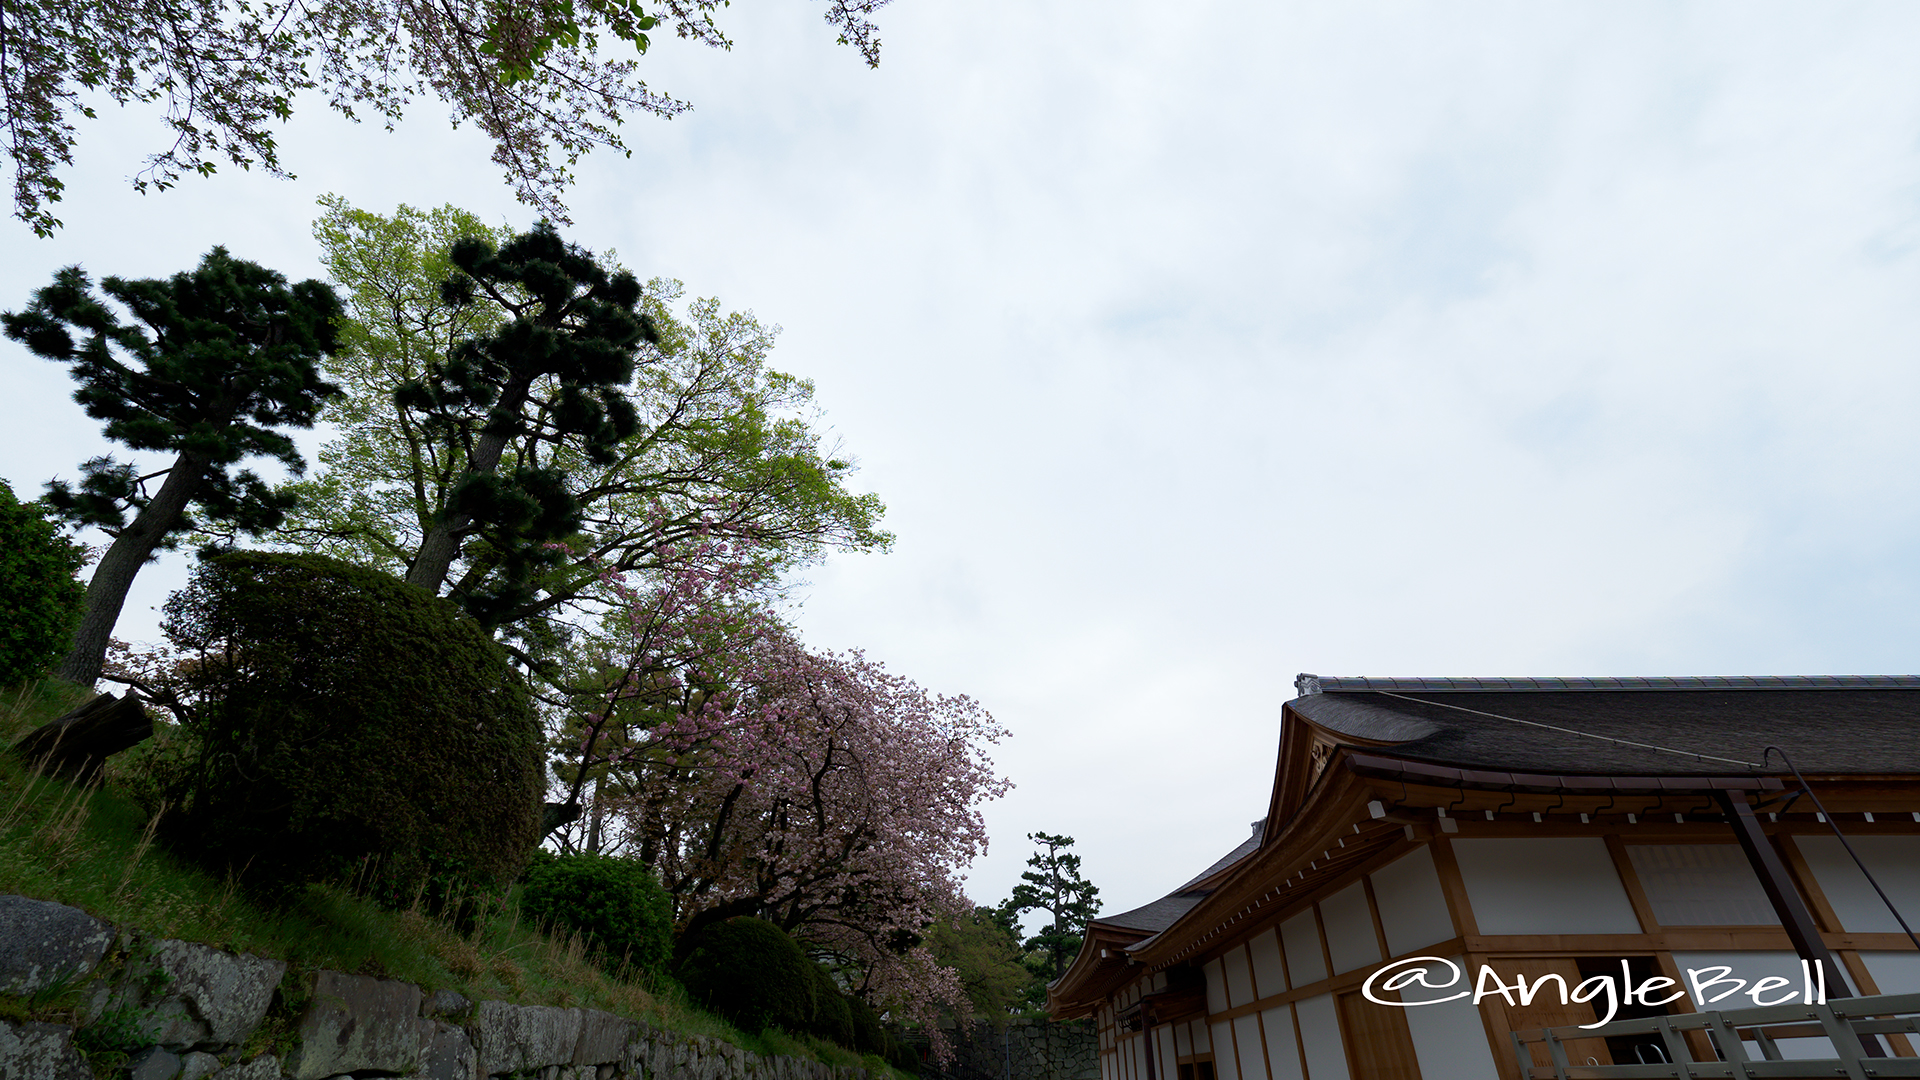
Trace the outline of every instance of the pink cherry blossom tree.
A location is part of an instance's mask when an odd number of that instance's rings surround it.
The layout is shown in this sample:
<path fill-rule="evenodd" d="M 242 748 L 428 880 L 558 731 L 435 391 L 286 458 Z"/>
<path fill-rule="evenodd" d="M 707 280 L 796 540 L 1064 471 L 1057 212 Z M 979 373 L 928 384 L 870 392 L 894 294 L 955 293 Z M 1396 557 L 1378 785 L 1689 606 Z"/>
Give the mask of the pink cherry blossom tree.
<path fill-rule="evenodd" d="M 851 989 L 902 1017 L 931 1023 L 940 1008 L 967 1009 L 961 981 L 920 943 L 935 920 L 951 920 L 972 909 L 961 890 L 961 871 L 987 848 L 981 805 L 1010 788 L 994 771 L 987 751 L 1006 734 L 972 698 L 933 694 L 860 654 L 812 652 L 780 621 L 767 603 L 766 576 L 717 533 L 661 558 L 674 568 L 639 588 L 610 575 L 606 586 L 620 597 L 628 651 L 621 664 L 603 666 L 607 690 L 567 736 L 574 796 L 591 773 L 598 784 L 588 831 L 598 849 L 637 858 L 654 870 L 673 897 L 682 927 L 736 914 L 754 914 L 780 925 L 839 970 Z"/>

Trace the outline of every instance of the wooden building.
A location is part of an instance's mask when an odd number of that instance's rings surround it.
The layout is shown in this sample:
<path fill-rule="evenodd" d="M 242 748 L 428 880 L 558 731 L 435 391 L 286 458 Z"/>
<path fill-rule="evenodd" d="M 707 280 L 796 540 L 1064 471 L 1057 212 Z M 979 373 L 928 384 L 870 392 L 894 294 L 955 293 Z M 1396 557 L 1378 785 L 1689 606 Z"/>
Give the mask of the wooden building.
<path fill-rule="evenodd" d="M 1158 901 L 1093 922 L 1081 953 L 1049 992 L 1054 1017 L 1096 1019 L 1102 1080 L 1520 1080 L 1509 1031 L 1595 1022 L 1608 1000 L 1565 1001 L 1553 974 L 1575 989 L 1600 974 L 1643 986 L 1665 977 L 1684 992 L 1691 971 L 1801 988 L 1809 971 L 1823 971 L 1828 995 L 1920 992 L 1920 951 L 1892 912 L 1920 923 L 1920 677 L 1858 677 L 1535 680 L 1328 678 L 1302 675 L 1282 713 L 1278 764 L 1265 815 L 1245 842 Z M 1393 963 L 1422 955 L 1453 961 L 1465 980 L 1441 991 L 1410 985 L 1402 1000 L 1430 1000 L 1473 988 L 1483 964 L 1502 982 L 1542 988 L 1531 1000 L 1514 992 L 1413 1007 L 1377 1004 L 1362 993 L 1368 978 Z M 1598 1065 L 1663 1060 L 1657 1046 L 1595 1038 L 1573 1050 Z M 1662 1005 L 1621 1004 L 1616 1019 L 1696 1009 L 1692 997 Z M 1831 1056 L 1826 1039 L 1781 1043 L 1787 1057 Z M 1848 841 L 1894 905 L 1884 904 L 1845 846 Z M 1889 1037 L 1883 1052 L 1913 1057 L 1905 1037 Z M 1445 980 L 1444 965 L 1426 964 L 1432 986 Z M 1713 1008 L 1754 1004 L 1742 996 Z"/>

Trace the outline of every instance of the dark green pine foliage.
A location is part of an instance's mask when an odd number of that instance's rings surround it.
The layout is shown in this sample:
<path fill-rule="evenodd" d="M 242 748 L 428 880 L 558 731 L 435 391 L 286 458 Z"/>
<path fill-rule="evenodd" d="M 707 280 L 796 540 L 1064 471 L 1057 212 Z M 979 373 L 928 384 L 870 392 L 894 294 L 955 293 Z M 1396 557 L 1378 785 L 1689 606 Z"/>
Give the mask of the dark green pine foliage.
<path fill-rule="evenodd" d="M 1005 908 L 1014 921 L 1026 911 L 1041 910 L 1052 919 L 1024 943 L 1026 949 L 1039 955 L 1041 972 L 1048 981 L 1057 980 L 1080 949 L 1087 926 L 1100 909 L 1097 887 L 1080 877 L 1081 858 L 1067 850 L 1074 844 L 1073 837 L 1035 832 L 1027 837 L 1040 848 L 1028 861 L 1029 870 L 1022 873 L 1022 883 L 1016 886 Z"/>
<path fill-rule="evenodd" d="M 447 303 L 466 306 L 484 294 L 513 315 L 497 333 L 465 341 L 423 378 L 396 390 L 397 404 L 425 416 L 429 433 L 458 447 L 466 471 L 424 537 L 406 579 L 435 593 L 451 585 L 451 597 L 484 625 L 496 628 L 533 614 L 537 574 L 566 558 L 551 545 L 580 531 L 581 507 L 567 480 L 569 459 L 611 463 L 618 442 L 638 430 L 639 416 L 623 390 L 632 380 L 639 349 L 659 340 L 653 321 L 638 309 L 643 292 L 629 272 L 608 273 L 588 252 L 567 243 L 545 222 L 496 249 L 482 238 L 457 242 L 449 256 L 461 272 L 442 287 Z M 471 567 L 458 581 L 446 582 L 449 569 L 464 548 Z"/>
<path fill-rule="evenodd" d="M 73 395 L 90 417 L 104 421 L 105 437 L 134 450 L 175 454 L 169 467 L 143 476 L 136 467 L 103 456 L 84 463 L 78 488 L 58 479 L 48 485 L 47 502 L 72 525 L 99 527 L 113 539 L 89 582 L 83 615 L 59 675 L 90 686 L 98 677 L 113 628 L 137 571 L 186 532 L 197 529 L 257 535 L 278 525 L 291 500 L 238 462 L 253 455 L 274 458 L 298 475 L 305 461 L 283 429 L 311 427 L 323 400 L 338 391 L 320 378 L 318 361 L 334 349 L 334 321 L 342 309 L 330 286 L 314 279 L 290 285 L 283 276 L 215 247 L 193 272 L 160 279 L 103 278 L 100 289 L 133 317 L 126 323 L 95 292 L 79 266 L 61 270 L 23 312 L 0 315 L 5 334 L 43 358 L 67 364 L 79 388 Z"/>
<path fill-rule="evenodd" d="M 42 676 L 67 649 L 81 612 L 86 589 L 75 576 L 85 562 L 85 549 L 66 538 L 38 504 L 19 502 L 6 482 L 0 480 L 0 611 L 6 614 L 0 621 L 0 687 L 9 687 Z"/>

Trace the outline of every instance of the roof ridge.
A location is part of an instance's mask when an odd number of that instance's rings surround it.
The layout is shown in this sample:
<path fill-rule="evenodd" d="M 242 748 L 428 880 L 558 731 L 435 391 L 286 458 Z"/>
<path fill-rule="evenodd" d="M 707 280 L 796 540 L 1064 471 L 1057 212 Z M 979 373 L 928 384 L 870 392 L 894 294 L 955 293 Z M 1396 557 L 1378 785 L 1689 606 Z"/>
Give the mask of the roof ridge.
<path fill-rule="evenodd" d="M 1753 690 L 1815 690 L 1860 689 L 1920 690 L 1920 675 L 1697 676 L 1643 677 L 1338 677 L 1301 673 L 1295 680 L 1296 691 L 1303 696 L 1327 692 L 1503 692 Z"/>

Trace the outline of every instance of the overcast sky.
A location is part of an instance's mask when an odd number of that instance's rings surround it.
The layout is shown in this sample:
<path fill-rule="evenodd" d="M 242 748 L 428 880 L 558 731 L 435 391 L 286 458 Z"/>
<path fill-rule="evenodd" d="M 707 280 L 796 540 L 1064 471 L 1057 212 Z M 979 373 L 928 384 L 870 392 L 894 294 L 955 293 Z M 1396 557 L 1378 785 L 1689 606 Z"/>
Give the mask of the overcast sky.
<path fill-rule="evenodd" d="M 1036 829 L 1074 835 L 1111 912 L 1153 900 L 1242 839 L 1267 802 L 1280 714 L 1296 674 L 1497 675 L 1904 673 L 1920 670 L 1920 425 L 1920 8 L 1909 4 L 1327 4 L 901 0 L 882 12 L 883 65 L 869 72 L 802 0 L 749 0 L 723 11 L 731 55 L 665 40 L 646 59 L 652 85 L 693 101 L 686 117 L 629 123 L 632 156 L 583 161 L 569 237 L 786 327 L 774 366 L 815 379 L 825 420 L 887 503 L 892 554 L 837 558 L 809 573 L 801 624 L 815 646 L 861 649 L 934 690 L 974 695 L 1014 734 L 995 755 L 1018 789 L 987 811 L 995 846 L 968 886 L 985 903 L 1008 893 Z M 184 270 L 215 242 L 297 278 L 318 274 L 313 200 L 333 191 L 370 210 L 451 202 L 522 227 L 532 220 L 499 181 L 483 141 L 425 102 L 395 134 L 334 119 L 309 101 L 280 140 L 297 182 L 227 173 L 142 198 L 124 183 L 161 134 L 147 117 L 110 113 L 85 127 L 54 240 L 1 225 L 0 308 L 15 309 L 62 264 L 136 277 Z M 0 343 L 0 473 L 26 494 L 102 449 L 62 370 Z M 177 555 L 145 574 L 121 636 L 152 636 L 153 606 L 183 571 Z"/>

